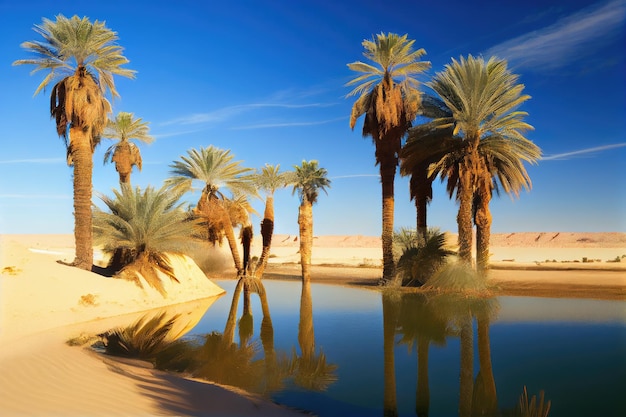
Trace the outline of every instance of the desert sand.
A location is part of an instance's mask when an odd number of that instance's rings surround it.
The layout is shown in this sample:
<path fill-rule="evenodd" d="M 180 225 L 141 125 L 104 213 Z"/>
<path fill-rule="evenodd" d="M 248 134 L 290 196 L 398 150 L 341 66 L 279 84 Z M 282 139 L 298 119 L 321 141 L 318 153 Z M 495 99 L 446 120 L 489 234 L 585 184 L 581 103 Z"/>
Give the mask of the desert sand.
<path fill-rule="evenodd" d="M 169 283 L 167 299 L 148 287 L 141 289 L 131 282 L 109 278 L 60 264 L 73 260 L 73 235 L 2 235 L 0 241 L 0 413 L 4 416 L 23 415 L 104 416 L 119 415 L 294 416 L 303 414 L 236 389 L 159 372 L 144 362 L 120 360 L 99 355 L 84 347 L 67 345 L 69 339 L 100 332 L 149 316 L 160 314 L 179 317 L 169 336 L 175 339 L 193 327 L 222 291 L 206 277 L 223 278 L 233 274 L 227 246 L 214 250 L 200 249 L 201 255 L 193 258 L 205 269 L 211 269 L 206 275 L 189 258 L 179 257 L 175 261 L 181 284 Z M 626 253 L 626 233 L 515 233 L 492 236 L 490 281 L 503 294 L 605 298 L 626 300 Z M 313 281 L 349 285 L 375 285 L 382 274 L 380 238 L 365 236 L 317 236 L 313 248 Z M 278 235 L 273 238 L 272 254 L 265 278 L 299 279 L 298 241 L 295 236 Z M 260 254 L 260 242 L 256 238 L 252 254 Z M 96 259 L 103 263 L 101 254 L 96 252 Z"/>

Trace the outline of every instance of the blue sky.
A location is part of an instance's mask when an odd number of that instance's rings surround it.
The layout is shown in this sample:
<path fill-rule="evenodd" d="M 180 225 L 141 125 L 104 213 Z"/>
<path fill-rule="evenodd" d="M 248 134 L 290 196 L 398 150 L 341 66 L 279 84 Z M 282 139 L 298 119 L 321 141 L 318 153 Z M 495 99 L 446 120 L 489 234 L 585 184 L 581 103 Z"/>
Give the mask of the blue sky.
<path fill-rule="evenodd" d="M 544 159 L 528 169 L 534 188 L 514 200 L 504 194 L 492 201 L 493 232 L 552 231 L 626 231 L 626 0 L 594 1 L 565 0 L 516 2 L 502 1 L 319 1 L 123 1 L 92 2 L 78 1 L 0 1 L 0 72 L 2 147 L 0 158 L 0 233 L 73 233 L 71 170 L 65 164 L 65 149 L 48 114 L 49 91 L 32 97 L 44 73 L 29 74 L 32 68 L 10 64 L 27 56 L 20 43 L 39 39 L 32 26 L 58 14 L 83 16 L 103 21 L 118 34 L 131 68 L 137 71 L 135 80 L 115 79 L 121 98 L 113 101 L 114 112 L 128 111 L 148 121 L 156 142 L 141 147 L 144 163 L 143 172 L 133 172 L 133 185 L 159 187 L 169 174 L 169 165 L 190 149 L 211 145 L 230 150 L 246 167 L 257 168 L 271 162 L 289 170 L 301 161 L 315 159 L 327 170 L 332 183 L 328 195 L 322 194 L 314 208 L 315 234 L 381 235 L 381 193 L 372 140 L 361 136 L 362 118 L 352 132 L 348 121 L 354 98 L 345 98 L 350 89 L 344 85 L 354 76 L 345 64 L 363 59 L 361 42 L 382 31 L 406 34 L 428 53 L 423 59 L 432 61 L 432 69 L 421 78 L 425 82 L 454 58 L 470 54 L 506 58 L 532 98 L 521 108 L 530 114 L 526 120 L 536 128 L 527 136 L 543 149 Z M 437 180 L 429 214 L 429 224 L 455 233 L 457 206 Z M 285 189 L 276 193 L 276 233 L 297 234 L 297 196 Z M 101 164 L 109 141 L 104 141 L 94 155 L 94 190 L 108 195 L 119 182 L 113 165 Z M 415 207 L 409 199 L 408 180 L 397 175 L 395 227 L 415 226 Z M 258 233 L 260 218 L 252 218 Z M 262 214 L 262 201 L 253 203 Z"/>

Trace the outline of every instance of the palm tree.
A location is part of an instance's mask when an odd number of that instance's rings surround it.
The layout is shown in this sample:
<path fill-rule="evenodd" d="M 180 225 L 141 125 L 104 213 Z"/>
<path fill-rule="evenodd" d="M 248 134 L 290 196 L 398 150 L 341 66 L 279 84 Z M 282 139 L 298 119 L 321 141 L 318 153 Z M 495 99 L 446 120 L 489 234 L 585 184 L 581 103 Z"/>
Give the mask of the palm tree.
<path fill-rule="evenodd" d="M 162 273 L 177 283 L 167 253 L 183 254 L 190 239 L 196 231 L 197 222 L 188 220 L 187 212 L 178 201 L 183 192 L 173 192 L 164 188 L 158 190 L 148 187 L 142 192 L 140 188 L 122 187 L 121 191 L 113 190 L 114 197 L 100 196 L 109 211 L 94 208 L 94 242 L 102 247 L 104 252 L 113 255 L 109 266 L 119 275 L 130 279 L 141 285 L 137 275 L 141 274 L 148 283 L 165 296 L 165 291 L 158 272 Z"/>
<path fill-rule="evenodd" d="M 295 172 L 292 179 L 293 189 L 293 193 L 298 192 L 300 199 L 298 222 L 299 226 L 301 265 L 303 282 L 310 281 L 310 276 L 311 254 L 313 243 L 313 216 L 312 207 L 317 201 L 320 189 L 327 193 L 326 187 L 330 187 L 331 182 L 327 177 L 327 170 L 318 166 L 318 161 L 314 160 L 308 161 L 303 160 L 300 166 L 294 166 Z"/>
<path fill-rule="evenodd" d="M 410 127 L 420 108 L 419 83 L 415 77 L 430 68 L 430 62 L 418 61 L 425 53 L 424 49 L 413 50 L 414 40 L 407 40 L 407 35 L 401 36 L 391 33 L 381 33 L 371 40 L 364 40 L 362 44 L 365 50 L 364 55 L 371 63 L 357 61 L 347 65 L 351 70 L 361 73 L 346 85 L 357 85 L 347 96 L 359 96 L 352 108 L 350 126 L 353 130 L 357 120 L 364 113 L 363 136 L 371 136 L 374 142 L 376 162 L 379 166 L 382 188 L 382 240 L 383 262 L 383 282 L 387 282 L 395 276 L 395 266 L 392 250 L 392 239 L 394 227 L 394 180 L 402 138 Z"/>
<path fill-rule="evenodd" d="M 288 186 L 289 180 L 291 173 L 284 172 L 280 173 L 280 165 L 274 165 L 266 164 L 263 168 L 254 175 L 254 181 L 258 188 L 265 191 L 266 195 L 264 215 L 261 225 L 262 245 L 262 252 L 255 269 L 254 276 L 261 278 L 269 258 L 274 226 L 274 195 L 275 191 Z"/>
<path fill-rule="evenodd" d="M 114 162 L 116 170 L 119 174 L 120 184 L 130 185 L 130 177 L 133 166 L 136 166 L 141 172 L 142 166 L 142 159 L 138 146 L 132 141 L 140 141 L 148 144 L 153 142 L 154 138 L 148 134 L 149 130 L 148 123 L 139 118 L 135 118 L 132 113 L 124 112 L 119 112 L 114 121 L 110 119 L 107 125 L 102 136 L 117 141 L 106 150 L 104 157 L 104 163 L 110 162 Z"/>
<path fill-rule="evenodd" d="M 199 150 L 193 149 L 189 150 L 187 156 L 181 156 L 181 160 L 170 165 L 172 177 L 166 180 L 166 184 L 173 188 L 181 187 L 186 190 L 191 190 L 193 180 L 200 181 L 204 184 L 200 198 L 196 207 L 193 211 L 194 215 L 203 219 L 207 222 L 208 240 L 212 243 L 221 243 L 222 238 L 225 234 L 229 244 L 238 275 L 244 275 L 244 269 L 239 254 L 231 216 L 228 212 L 225 201 L 229 198 L 224 194 L 224 190 L 229 190 L 233 197 L 240 195 L 255 195 L 256 191 L 248 175 L 252 169 L 242 167 L 240 161 L 233 161 L 234 157 L 229 150 L 224 150 L 210 146 Z"/>
<path fill-rule="evenodd" d="M 485 178 L 489 170 L 479 153 L 478 148 L 481 141 L 491 137 L 510 141 L 528 141 L 521 133 L 533 127 L 522 120 L 528 113 L 515 110 L 531 96 L 522 94 L 525 85 L 517 83 L 518 76 L 508 70 L 506 61 L 491 57 L 486 63 L 482 57 L 476 58 L 470 55 L 466 58 L 461 57 L 459 61 L 453 59 L 443 72 L 439 72 L 428 85 L 436 92 L 451 112 L 453 117 L 446 118 L 447 125 L 453 127 L 453 133 L 462 139 L 462 152 L 458 166 L 458 181 L 455 181 L 459 203 L 459 210 L 457 218 L 459 238 L 459 256 L 464 262 L 471 263 L 472 253 L 472 212 L 475 194 L 478 189 L 481 196 L 488 192 Z M 490 218 L 477 219 L 483 228 L 490 227 Z"/>
<path fill-rule="evenodd" d="M 123 49 L 114 43 L 118 38 L 116 33 L 107 28 L 103 22 L 96 21 L 92 23 L 87 17 L 74 16 L 69 19 L 62 15 L 58 15 L 55 22 L 44 18 L 42 25 L 35 25 L 35 31 L 43 37 L 43 41 L 30 41 L 22 43 L 21 47 L 32 54 L 33 58 L 17 60 L 12 65 L 36 65 L 35 71 L 50 70 L 35 91 L 35 95 L 55 80 L 61 78 L 52 88 L 50 100 L 50 112 L 56 123 L 57 134 L 65 139 L 68 164 L 73 167 L 74 211 L 75 225 L 74 229 L 76 256 L 72 265 L 91 271 L 93 263 L 92 206 L 92 182 L 93 152 L 107 123 L 107 114 L 111 112 L 111 105 L 104 95 L 109 91 L 112 97 L 118 96 L 114 83 L 113 74 L 133 78 L 135 72 L 121 66 L 129 62 L 122 54 Z"/>
<path fill-rule="evenodd" d="M 446 263 L 448 257 L 454 255 L 454 252 L 448 248 L 446 241 L 446 234 L 435 228 L 427 229 L 426 235 L 416 234 L 416 239 L 406 243 L 398 262 L 398 274 L 401 279 L 402 286 L 420 286 L 426 284 L 429 278 Z"/>
<path fill-rule="evenodd" d="M 443 129 L 436 123 L 431 121 L 416 126 L 409 129 L 408 140 L 399 153 L 400 161 L 400 172 L 402 176 L 410 176 L 410 182 L 409 186 L 411 199 L 415 201 L 417 222 L 417 231 L 420 236 L 425 237 L 428 228 L 427 219 L 427 205 L 432 199 L 432 184 L 437 174 L 429 170 L 430 164 L 437 161 L 449 151 L 451 144 L 452 128 Z M 451 116 L 450 112 L 441 101 L 434 97 L 425 94 L 422 99 L 422 116 L 432 119 L 438 119 Z"/>

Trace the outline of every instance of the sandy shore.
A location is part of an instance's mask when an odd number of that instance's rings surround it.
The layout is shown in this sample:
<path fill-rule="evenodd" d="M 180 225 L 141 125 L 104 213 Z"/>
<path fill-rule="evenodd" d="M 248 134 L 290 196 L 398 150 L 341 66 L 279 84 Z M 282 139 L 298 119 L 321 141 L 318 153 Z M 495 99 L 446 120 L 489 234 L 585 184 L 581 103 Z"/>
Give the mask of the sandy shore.
<path fill-rule="evenodd" d="M 68 339 L 83 334 L 92 334 L 134 321 L 147 314 L 179 315 L 180 319 L 171 333 L 172 339 L 180 336 L 193 327 L 221 292 L 195 265 L 187 265 L 183 259 L 179 266 L 189 278 L 179 287 L 171 286 L 167 300 L 149 289 L 141 290 L 130 282 L 107 278 L 56 263 L 73 260 L 73 237 L 69 235 L 5 235 L 0 237 L 0 416 L 24 415 L 103 416 L 120 415 L 293 416 L 302 414 L 233 388 L 162 373 L 141 362 L 116 360 L 98 355 L 86 348 L 67 345 Z M 609 262 L 626 255 L 626 233 L 593 234 L 537 233 L 498 235 L 493 236 L 491 282 L 501 294 L 605 298 L 626 300 L 626 258 L 621 262 Z M 313 250 L 313 281 L 349 285 L 375 285 L 381 275 L 380 238 L 365 236 L 321 236 L 316 238 Z M 272 255 L 265 279 L 299 279 L 298 243 L 294 236 L 279 235 L 274 237 Z M 219 271 L 230 264 L 226 246 L 218 250 L 201 249 L 206 252 L 197 263 L 210 262 Z M 225 277 L 222 272 L 209 272 L 209 277 Z M 254 254 L 260 253 L 259 242 L 255 241 Z"/>

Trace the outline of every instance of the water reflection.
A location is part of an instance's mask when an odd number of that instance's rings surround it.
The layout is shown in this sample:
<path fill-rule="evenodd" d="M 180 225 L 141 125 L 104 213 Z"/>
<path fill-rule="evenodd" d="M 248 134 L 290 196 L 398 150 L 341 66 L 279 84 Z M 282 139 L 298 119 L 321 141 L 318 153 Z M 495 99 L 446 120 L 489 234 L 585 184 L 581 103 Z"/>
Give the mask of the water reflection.
<path fill-rule="evenodd" d="M 578 411 L 588 400 L 577 394 L 585 389 L 592 398 L 608 397 L 608 404 L 597 415 L 619 415 L 624 408 L 619 392 L 624 386 L 623 357 L 616 353 L 623 344 L 623 328 L 615 324 L 539 323 L 506 320 L 511 301 L 418 292 L 377 292 L 297 282 L 257 281 L 249 280 L 219 282 L 230 294 L 214 304 L 191 335 L 169 342 L 154 360 L 158 367 L 186 373 L 263 394 L 289 406 L 309 410 L 319 416 L 352 415 L 366 416 L 399 415 L 437 416 L 446 415 L 512 415 L 525 385 L 529 387 L 528 403 L 542 389 L 546 389 L 546 398 L 556 403 L 549 415 L 590 415 Z M 249 289 L 249 304 L 246 308 L 246 283 Z M 537 308 L 540 303 L 532 300 L 528 305 Z M 605 304 L 592 304 L 596 310 Z M 594 402 L 596 408 L 604 402 Z"/>
<path fill-rule="evenodd" d="M 181 372 L 218 383 L 238 387 L 248 391 L 268 395 L 283 390 L 288 382 L 311 391 L 325 391 L 336 379 L 336 365 L 329 363 L 321 349 L 316 349 L 313 319 L 313 306 L 310 283 L 302 284 L 298 333 L 298 349 L 294 346 L 289 354 L 285 351 L 276 351 L 274 341 L 274 329 L 264 283 L 256 278 L 245 277 L 238 280 L 234 290 L 223 332 L 214 331 L 194 338 L 180 339 L 181 333 L 177 332 L 177 337 L 167 337 L 180 316 L 168 317 L 164 314 L 155 317 L 145 318 L 126 328 L 113 330 L 103 334 L 108 353 L 142 358 L 153 362 L 157 368 L 168 371 Z M 254 318 L 251 306 L 252 295 L 257 295 L 261 306 L 262 316 L 259 339 L 254 339 Z M 238 318 L 239 304 L 243 298 L 242 314 Z M 235 333 L 238 329 L 239 342 L 235 341 Z"/>
<path fill-rule="evenodd" d="M 460 294 L 401 293 L 392 289 L 382 293 L 384 336 L 384 375 L 385 379 L 383 416 L 397 416 L 395 369 L 394 359 L 396 335 L 400 345 L 406 345 L 410 351 L 414 351 L 417 357 L 417 379 L 415 393 L 415 414 L 420 417 L 428 417 L 430 410 L 429 364 L 428 357 L 431 344 L 445 346 L 448 338 L 460 338 L 458 412 L 458 416 L 491 416 L 502 415 L 498 408 L 497 394 L 491 356 L 491 349 L 489 329 L 491 321 L 497 317 L 500 306 L 496 298 L 472 297 Z M 474 370 L 475 345 L 474 340 L 474 321 L 476 325 L 476 331 L 478 346 L 478 372 Z M 523 410 L 518 410 L 512 414 L 517 416 Z"/>

